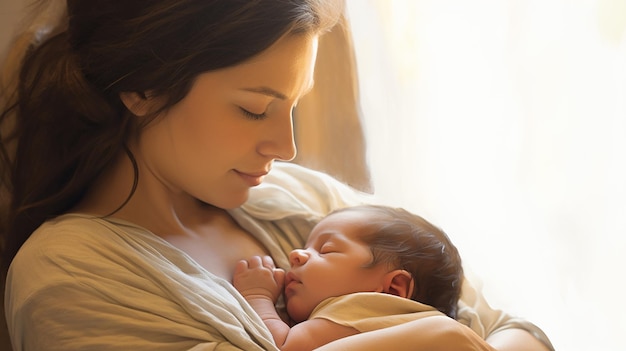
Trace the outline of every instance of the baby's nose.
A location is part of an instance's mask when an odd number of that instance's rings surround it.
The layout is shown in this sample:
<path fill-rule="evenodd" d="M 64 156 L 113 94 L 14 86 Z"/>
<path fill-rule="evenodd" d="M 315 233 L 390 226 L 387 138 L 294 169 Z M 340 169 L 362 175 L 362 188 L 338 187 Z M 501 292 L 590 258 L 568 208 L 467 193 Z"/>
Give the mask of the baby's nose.
<path fill-rule="evenodd" d="M 308 255 L 306 251 L 301 249 L 296 249 L 291 252 L 289 256 L 290 264 L 292 267 L 295 266 L 303 265 L 307 261 L 308 257 Z"/>

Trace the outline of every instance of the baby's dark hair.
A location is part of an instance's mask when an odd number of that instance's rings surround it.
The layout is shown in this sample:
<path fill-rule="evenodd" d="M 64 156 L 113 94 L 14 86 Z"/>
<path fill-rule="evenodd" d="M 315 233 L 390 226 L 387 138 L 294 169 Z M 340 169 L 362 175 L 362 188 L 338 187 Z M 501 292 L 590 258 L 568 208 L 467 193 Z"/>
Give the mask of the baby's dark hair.
<path fill-rule="evenodd" d="M 346 211 L 366 211 L 372 213 L 371 220 L 364 224 L 365 231 L 358 237 L 369 246 L 373 255 L 371 266 L 382 264 L 387 264 L 394 268 L 408 271 L 414 279 L 415 287 L 411 299 L 432 306 L 452 318 L 456 319 L 463 278 L 463 270 L 460 254 L 447 235 L 441 230 L 420 216 L 411 213 L 401 208 L 396 208 L 378 205 L 362 205 L 338 210 L 334 213 Z"/>

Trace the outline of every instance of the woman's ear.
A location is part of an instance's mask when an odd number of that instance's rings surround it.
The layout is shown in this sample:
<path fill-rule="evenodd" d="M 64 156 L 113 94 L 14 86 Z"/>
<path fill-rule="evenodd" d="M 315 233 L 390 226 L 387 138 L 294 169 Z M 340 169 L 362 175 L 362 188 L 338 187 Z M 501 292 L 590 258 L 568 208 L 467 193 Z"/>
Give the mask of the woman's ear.
<path fill-rule="evenodd" d="M 146 97 L 146 95 L 142 93 L 132 92 L 120 92 L 120 98 L 123 103 L 130 112 L 136 116 L 144 116 L 150 113 L 153 104 L 150 98 Z"/>
<path fill-rule="evenodd" d="M 405 298 L 409 298 L 412 296 L 415 286 L 415 281 L 409 272 L 405 270 L 398 269 L 389 272 L 385 275 L 383 283 L 384 283 L 383 292 Z"/>

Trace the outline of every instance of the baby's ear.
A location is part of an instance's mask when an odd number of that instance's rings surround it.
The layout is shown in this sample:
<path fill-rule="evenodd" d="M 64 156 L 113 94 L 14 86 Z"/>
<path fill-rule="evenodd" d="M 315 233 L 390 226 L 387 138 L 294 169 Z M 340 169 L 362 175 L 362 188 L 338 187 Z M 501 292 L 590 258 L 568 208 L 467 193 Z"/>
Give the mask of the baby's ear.
<path fill-rule="evenodd" d="M 409 272 L 405 270 L 398 269 L 389 272 L 385 275 L 383 284 L 384 282 L 383 292 L 405 298 L 410 298 L 413 293 L 415 282 L 413 278 Z"/>
<path fill-rule="evenodd" d="M 154 104 L 153 99 L 149 98 L 145 94 L 136 92 L 121 92 L 119 96 L 121 100 L 126 107 L 130 112 L 136 116 L 144 116 L 148 115 L 151 111 Z"/>

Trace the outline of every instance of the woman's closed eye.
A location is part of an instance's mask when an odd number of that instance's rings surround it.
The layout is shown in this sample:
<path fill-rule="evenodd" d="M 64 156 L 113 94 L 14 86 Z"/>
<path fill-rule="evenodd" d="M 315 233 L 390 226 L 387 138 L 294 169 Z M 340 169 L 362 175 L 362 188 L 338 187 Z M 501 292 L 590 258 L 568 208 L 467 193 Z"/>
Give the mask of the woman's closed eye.
<path fill-rule="evenodd" d="M 243 107 L 239 107 L 240 111 L 242 112 L 244 116 L 250 119 L 257 120 L 258 120 L 262 119 L 266 117 L 266 113 L 265 111 L 261 113 L 255 113 L 245 109 Z"/>

